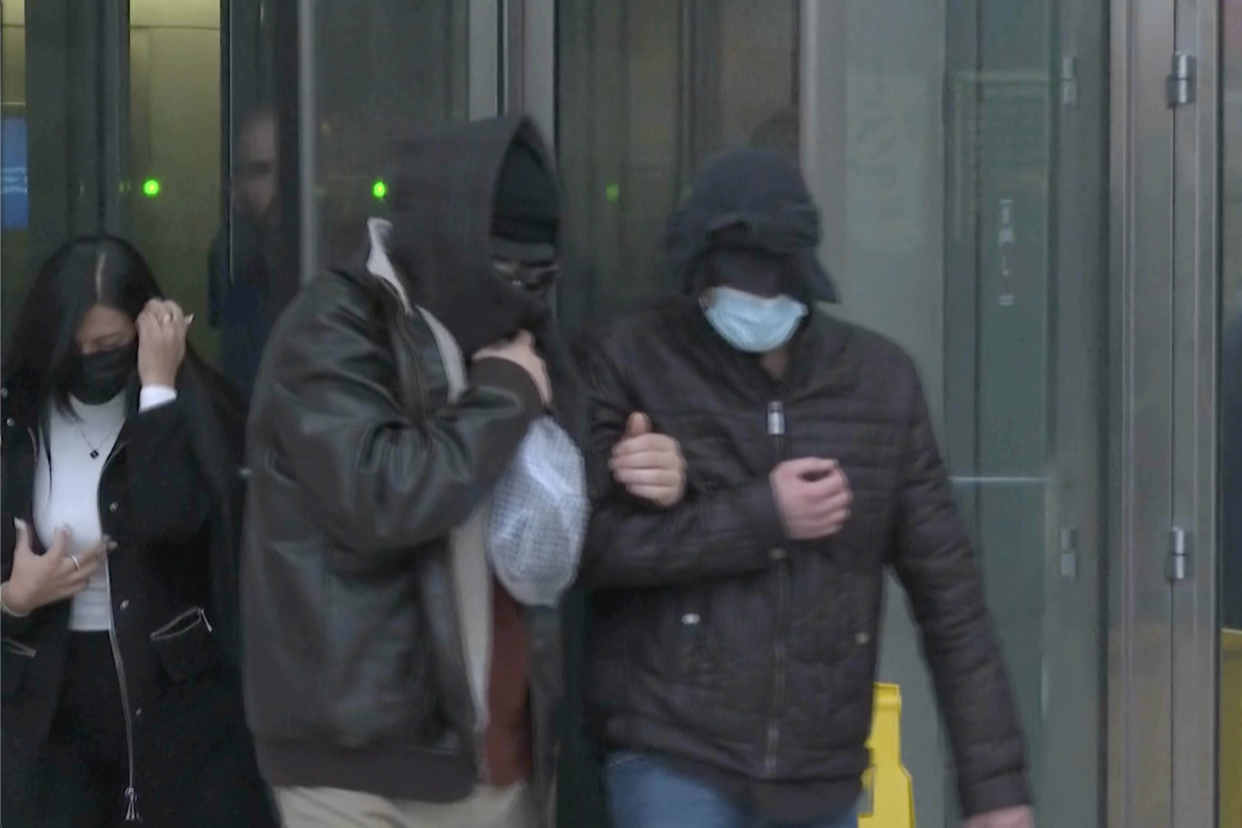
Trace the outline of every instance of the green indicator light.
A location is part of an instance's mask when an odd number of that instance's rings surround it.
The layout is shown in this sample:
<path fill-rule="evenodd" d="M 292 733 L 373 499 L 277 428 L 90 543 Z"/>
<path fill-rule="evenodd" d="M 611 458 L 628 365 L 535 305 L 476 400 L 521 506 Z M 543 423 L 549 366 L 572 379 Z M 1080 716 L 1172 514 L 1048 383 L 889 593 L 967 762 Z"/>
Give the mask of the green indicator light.
<path fill-rule="evenodd" d="M 150 198 L 157 197 L 161 191 L 161 185 L 158 179 L 151 178 L 144 181 L 142 185 L 142 191 L 144 195 Z"/>
<path fill-rule="evenodd" d="M 380 180 L 376 180 L 373 184 L 371 190 L 373 197 L 378 200 L 382 200 L 386 197 L 387 191 L 387 187 L 384 181 Z"/>
<path fill-rule="evenodd" d="M 620 195 L 620 184 L 612 183 L 606 186 L 605 196 L 608 201 L 614 203 L 619 201 Z"/>

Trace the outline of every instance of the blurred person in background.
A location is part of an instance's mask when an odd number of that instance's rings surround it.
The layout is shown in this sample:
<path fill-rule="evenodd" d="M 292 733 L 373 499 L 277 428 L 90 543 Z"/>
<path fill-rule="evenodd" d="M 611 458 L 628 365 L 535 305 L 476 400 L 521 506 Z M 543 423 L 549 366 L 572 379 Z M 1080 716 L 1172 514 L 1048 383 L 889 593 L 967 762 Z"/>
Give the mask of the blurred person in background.
<path fill-rule="evenodd" d="M 193 319 L 162 295 L 143 257 L 125 240 L 87 236 L 66 244 L 43 264 L 24 303 L 3 364 L 3 490 L 0 513 L 2 664 L 3 814 L 7 828 L 87 828 L 141 820 L 146 826 L 273 826 L 275 813 L 257 770 L 244 717 L 238 668 L 237 535 L 242 509 L 240 468 L 244 407 L 222 379 L 186 348 L 186 331 Z"/>
<path fill-rule="evenodd" d="M 371 218 L 365 247 L 350 265 L 317 275 L 277 322 L 256 386 L 248 443 L 252 470 L 243 556 L 247 703 L 263 774 L 275 788 L 286 828 L 505 828 L 553 824 L 557 717 L 563 672 L 557 603 L 575 576 L 588 499 L 580 443 L 584 434 L 583 391 L 546 300 L 559 275 L 560 201 L 550 159 L 532 123 L 515 115 L 446 128 L 400 144 L 389 176 L 391 219 Z"/>
<path fill-rule="evenodd" d="M 958 516 L 914 362 L 893 343 L 817 310 L 816 303 L 836 301 L 836 291 L 816 259 L 821 218 L 788 151 L 745 149 L 723 154 L 707 167 L 667 230 L 668 259 L 684 283 L 684 296 L 617 324 L 586 351 L 585 376 L 591 399 L 588 476 L 594 509 L 583 554 L 581 582 L 592 589 L 590 699 L 597 737 L 605 747 L 605 786 L 615 828 L 743 828 L 754 825 L 853 828 L 868 752 L 885 576 L 891 566 L 910 595 L 953 748 L 962 808 L 970 828 L 1030 828 L 1024 744 L 973 550 Z"/>
<path fill-rule="evenodd" d="M 243 121 L 238 143 L 236 164 L 231 184 L 232 206 L 229 219 L 213 239 L 208 258 L 209 278 L 209 303 L 208 324 L 219 333 L 219 366 L 246 400 L 251 395 L 263 349 L 277 314 L 277 300 L 273 283 L 273 255 L 276 229 L 279 218 L 277 118 L 273 109 L 261 105 Z"/>

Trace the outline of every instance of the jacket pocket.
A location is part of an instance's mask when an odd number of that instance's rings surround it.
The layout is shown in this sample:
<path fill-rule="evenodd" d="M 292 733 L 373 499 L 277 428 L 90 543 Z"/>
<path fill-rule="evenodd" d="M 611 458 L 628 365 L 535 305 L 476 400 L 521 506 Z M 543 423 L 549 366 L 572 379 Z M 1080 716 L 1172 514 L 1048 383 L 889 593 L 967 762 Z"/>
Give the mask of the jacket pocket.
<path fill-rule="evenodd" d="M 171 621 L 150 634 L 150 643 L 165 674 L 174 683 L 185 682 L 213 667 L 219 662 L 219 655 L 205 611 L 200 607 L 194 607 L 178 615 Z"/>
<path fill-rule="evenodd" d="M 676 603 L 673 618 L 671 665 L 672 674 L 681 678 L 693 680 L 709 671 L 709 621 L 706 602 L 701 594 L 694 592 Z"/>
<path fill-rule="evenodd" d="M 6 637 L 0 640 L 0 654 L 2 654 L 2 663 L 0 663 L 0 696 L 9 697 L 18 693 L 24 685 L 26 675 L 37 653 L 35 649 L 14 639 Z"/>

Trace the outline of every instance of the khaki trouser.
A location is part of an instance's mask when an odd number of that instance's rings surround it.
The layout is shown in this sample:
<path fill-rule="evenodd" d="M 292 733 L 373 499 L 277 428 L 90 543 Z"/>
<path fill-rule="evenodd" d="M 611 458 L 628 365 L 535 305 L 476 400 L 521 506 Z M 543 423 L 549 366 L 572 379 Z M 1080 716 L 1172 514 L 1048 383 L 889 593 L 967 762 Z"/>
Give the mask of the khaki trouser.
<path fill-rule="evenodd" d="M 526 785 L 516 785 L 508 788 L 481 787 L 465 800 L 448 804 L 437 804 L 387 799 L 370 794 L 330 788 L 277 788 L 276 795 L 285 828 L 534 828 L 537 823 L 534 796 Z"/>

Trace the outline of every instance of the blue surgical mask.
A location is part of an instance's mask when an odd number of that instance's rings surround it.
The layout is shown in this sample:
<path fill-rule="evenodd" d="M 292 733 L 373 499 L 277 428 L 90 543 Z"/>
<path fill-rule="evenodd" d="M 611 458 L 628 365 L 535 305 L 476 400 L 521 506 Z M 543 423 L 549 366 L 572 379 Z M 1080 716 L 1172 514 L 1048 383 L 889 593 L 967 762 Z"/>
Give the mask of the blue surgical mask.
<path fill-rule="evenodd" d="M 765 353 L 775 350 L 788 342 L 808 312 L 807 306 L 786 295 L 765 298 L 727 287 L 717 287 L 712 292 L 710 299 L 704 302 L 704 312 L 710 324 L 734 348 L 747 353 Z"/>

